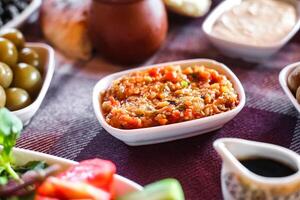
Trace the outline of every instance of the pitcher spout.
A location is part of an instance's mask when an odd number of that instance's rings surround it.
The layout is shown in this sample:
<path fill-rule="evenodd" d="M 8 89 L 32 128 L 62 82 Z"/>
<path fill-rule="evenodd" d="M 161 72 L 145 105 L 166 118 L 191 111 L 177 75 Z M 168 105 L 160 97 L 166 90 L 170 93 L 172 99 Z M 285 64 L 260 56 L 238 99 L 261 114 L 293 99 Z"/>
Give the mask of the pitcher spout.
<path fill-rule="evenodd" d="M 216 140 L 213 144 L 214 149 L 215 149 L 221 158 L 224 164 L 229 165 L 236 170 L 239 170 L 240 166 L 240 164 L 238 160 L 238 158 L 244 155 L 240 155 L 242 149 L 245 150 L 246 150 L 248 146 L 247 145 L 248 141 L 246 140 L 239 139 L 233 138 L 223 138 Z"/>

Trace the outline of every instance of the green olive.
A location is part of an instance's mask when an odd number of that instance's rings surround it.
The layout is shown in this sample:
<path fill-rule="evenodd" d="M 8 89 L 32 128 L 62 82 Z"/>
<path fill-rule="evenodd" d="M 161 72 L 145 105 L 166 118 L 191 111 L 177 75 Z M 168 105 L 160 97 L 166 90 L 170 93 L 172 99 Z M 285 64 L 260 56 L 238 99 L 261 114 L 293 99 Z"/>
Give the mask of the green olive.
<path fill-rule="evenodd" d="M 26 107 L 31 104 L 31 99 L 28 93 L 24 90 L 20 88 L 9 88 L 5 90 L 6 94 L 6 107 L 11 111 L 13 111 L 21 109 Z"/>
<path fill-rule="evenodd" d="M 2 37 L 11 41 L 15 45 L 17 49 L 22 49 L 24 47 L 25 43 L 25 39 L 23 35 L 19 30 L 11 28 L 12 29 L 4 29 L 4 30 L 0 32 L 0 37 Z"/>
<path fill-rule="evenodd" d="M 6 102 L 6 96 L 4 88 L 1 86 L 0 87 L 0 108 L 3 108 L 5 106 Z"/>
<path fill-rule="evenodd" d="M 2 88 L 7 88 L 11 85 L 13 78 L 13 73 L 11 69 L 7 64 L 0 62 L 0 86 L 4 87 Z"/>
<path fill-rule="evenodd" d="M 19 61 L 20 62 L 29 64 L 37 68 L 39 68 L 39 56 L 36 51 L 30 48 L 23 48 L 19 53 L 18 57 Z"/>
<path fill-rule="evenodd" d="M 36 68 L 31 65 L 24 63 L 19 63 L 13 68 L 14 76 L 12 85 L 15 87 L 21 88 L 29 92 L 30 95 L 35 96 L 40 90 L 42 83 L 42 78 L 40 73 Z"/>
<path fill-rule="evenodd" d="M 0 62 L 3 62 L 10 66 L 14 66 L 17 62 L 18 58 L 18 53 L 16 48 L 14 44 L 8 40 L 4 38 L 0 38 Z"/>

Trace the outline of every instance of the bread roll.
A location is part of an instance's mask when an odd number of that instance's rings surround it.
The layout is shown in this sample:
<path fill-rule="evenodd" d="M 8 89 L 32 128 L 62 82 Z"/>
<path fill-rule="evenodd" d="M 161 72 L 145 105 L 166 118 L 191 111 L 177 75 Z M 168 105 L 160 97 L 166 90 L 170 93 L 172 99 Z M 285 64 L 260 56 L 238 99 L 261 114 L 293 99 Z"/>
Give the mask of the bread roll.
<path fill-rule="evenodd" d="M 92 47 L 87 31 L 87 17 L 90 0 L 44 0 L 41 10 L 40 17 L 41 27 L 44 34 L 47 40 L 52 43 L 55 47 L 61 51 L 66 55 L 74 59 L 87 60 L 91 57 Z"/>
<path fill-rule="evenodd" d="M 191 17 L 199 17 L 204 15 L 209 11 L 211 4 L 211 0 L 164 0 L 164 2 L 169 9 L 179 14 Z"/>

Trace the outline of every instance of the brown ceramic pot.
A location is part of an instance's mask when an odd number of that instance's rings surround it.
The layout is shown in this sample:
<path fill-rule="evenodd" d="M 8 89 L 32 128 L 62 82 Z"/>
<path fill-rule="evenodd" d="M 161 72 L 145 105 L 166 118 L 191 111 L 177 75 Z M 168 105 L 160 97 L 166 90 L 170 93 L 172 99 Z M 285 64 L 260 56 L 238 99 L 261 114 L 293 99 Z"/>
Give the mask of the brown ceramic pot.
<path fill-rule="evenodd" d="M 143 61 L 152 55 L 161 45 L 165 39 L 168 26 L 166 11 L 164 5 L 161 0 L 93 0 L 90 10 L 89 19 L 89 31 L 94 47 L 102 53 L 102 54 L 116 62 L 129 64 L 132 63 L 137 63 Z"/>

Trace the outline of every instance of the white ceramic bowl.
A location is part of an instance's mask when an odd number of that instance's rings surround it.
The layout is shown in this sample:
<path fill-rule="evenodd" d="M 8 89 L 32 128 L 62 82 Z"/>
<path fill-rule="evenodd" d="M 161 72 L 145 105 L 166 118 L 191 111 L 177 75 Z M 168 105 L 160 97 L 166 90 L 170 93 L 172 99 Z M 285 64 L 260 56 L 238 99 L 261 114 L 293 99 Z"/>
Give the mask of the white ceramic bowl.
<path fill-rule="evenodd" d="M 192 60 L 186 60 L 174 62 L 158 64 L 150 66 L 142 67 L 121 72 L 110 75 L 100 80 L 95 86 L 93 92 L 93 102 L 94 110 L 99 121 L 103 128 L 112 135 L 127 144 L 133 146 L 151 144 L 160 143 L 194 136 L 213 131 L 214 130 L 219 129 L 226 123 L 236 116 L 241 110 L 244 107 L 246 98 L 243 87 L 239 80 L 231 70 L 223 64 L 210 59 L 196 59 Z M 100 94 L 104 92 L 111 85 L 112 81 L 117 79 L 134 71 L 144 70 L 148 68 L 159 67 L 170 65 L 180 65 L 183 67 L 190 66 L 196 64 L 202 64 L 210 68 L 215 69 L 229 78 L 233 84 L 239 96 L 240 102 L 236 108 L 230 111 L 199 119 L 167 125 L 147 128 L 133 129 L 127 130 L 115 128 L 111 126 L 106 122 L 101 109 Z"/>
<path fill-rule="evenodd" d="M 49 88 L 54 72 L 55 67 L 54 50 L 49 46 L 45 44 L 41 43 L 26 43 L 26 46 L 29 47 L 33 49 L 39 54 L 41 66 L 43 66 L 43 84 L 40 92 L 36 99 L 28 106 L 22 109 L 13 112 L 14 114 L 20 118 L 25 125 L 29 123 L 31 118 L 32 118 L 39 108 Z"/>
<path fill-rule="evenodd" d="M 243 44 L 236 42 L 231 41 L 217 37 L 212 34 L 212 29 L 215 23 L 220 17 L 223 13 L 229 10 L 233 7 L 240 4 L 243 0 L 225 0 L 218 5 L 210 14 L 203 23 L 202 27 L 203 31 L 210 41 L 215 46 L 219 49 L 221 53 L 231 57 L 245 59 L 243 60 L 257 62 L 261 61 L 275 53 L 283 46 L 296 34 L 300 27 L 300 2 L 296 0 L 282 0 L 284 1 L 288 1 L 294 4 L 296 8 L 298 16 L 297 17 L 297 22 L 293 29 L 280 41 L 276 43 L 265 46 L 259 46 Z"/>
<path fill-rule="evenodd" d="M 279 75 L 279 81 L 281 86 L 285 93 L 288 97 L 292 103 L 299 113 L 300 113 L 300 105 L 297 101 L 294 95 L 290 90 L 287 83 L 288 77 L 291 72 L 297 67 L 300 66 L 300 62 L 298 62 L 289 65 L 282 69 Z"/>
<path fill-rule="evenodd" d="M 30 161 L 44 161 L 48 164 L 50 165 L 54 164 L 58 164 L 63 167 L 61 169 L 65 169 L 72 165 L 77 164 L 77 162 L 70 160 L 38 152 L 23 149 L 15 148 L 14 149 L 14 154 L 17 166 L 18 165 L 23 165 Z M 125 194 L 129 192 L 137 191 L 142 190 L 142 187 L 136 183 L 128 179 L 118 175 L 114 175 L 115 182 L 114 180 L 116 195 L 118 195 L 116 196 Z"/>
<path fill-rule="evenodd" d="M 17 28 L 21 26 L 34 12 L 38 10 L 41 5 L 42 1 L 43 0 L 32 0 L 25 10 L 24 10 L 17 16 L 11 20 L 3 26 L 2 25 L 1 29 L 10 28 Z"/>

